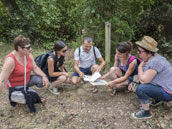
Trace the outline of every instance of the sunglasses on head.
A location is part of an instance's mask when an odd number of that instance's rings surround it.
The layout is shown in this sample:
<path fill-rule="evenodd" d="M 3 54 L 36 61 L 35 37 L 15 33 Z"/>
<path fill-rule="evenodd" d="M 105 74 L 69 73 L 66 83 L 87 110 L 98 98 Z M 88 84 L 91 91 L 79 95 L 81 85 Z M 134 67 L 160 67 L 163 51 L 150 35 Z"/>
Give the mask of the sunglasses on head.
<path fill-rule="evenodd" d="M 62 51 L 64 53 L 68 50 L 66 49 Z"/>
<path fill-rule="evenodd" d="M 22 47 L 24 50 L 24 48 L 28 50 L 31 48 L 31 45 L 27 47 Z"/>

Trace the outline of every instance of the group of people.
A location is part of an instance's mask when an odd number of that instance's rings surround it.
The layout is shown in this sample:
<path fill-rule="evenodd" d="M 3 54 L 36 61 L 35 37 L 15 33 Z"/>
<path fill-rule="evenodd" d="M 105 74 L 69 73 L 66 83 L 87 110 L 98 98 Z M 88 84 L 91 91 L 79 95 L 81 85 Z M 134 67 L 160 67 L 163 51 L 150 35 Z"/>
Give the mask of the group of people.
<path fill-rule="evenodd" d="M 104 79 L 109 76 L 112 80 L 107 83 L 106 86 L 112 89 L 110 96 L 114 96 L 117 90 L 121 89 L 125 89 L 132 90 L 134 76 L 138 76 L 140 83 L 137 84 L 136 93 L 141 104 L 142 108 L 137 112 L 131 114 L 132 117 L 136 119 L 144 119 L 152 117 L 149 108 L 150 102 L 151 104 L 150 98 L 152 98 L 158 102 L 163 101 L 172 101 L 172 69 L 171 65 L 166 58 L 158 54 L 157 53 L 158 49 L 157 47 L 158 43 L 150 36 L 144 36 L 141 41 L 136 42 L 137 48 L 137 52 L 142 61 L 133 55 L 131 54 L 132 46 L 132 42 L 120 42 L 116 47 L 116 51 L 114 57 L 114 66 L 110 68 L 109 72 L 108 72 L 99 79 Z M 11 87 L 20 88 L 24 88 L 24 82 L 26 82 L 26 86 L 29 87 L 35 85 L 39 88 L 45 87 L 54 94 L 59 94 L 57 86 L 70 81 L 69 75 L 64 66 L 65 57 L 68 49 L 66 44 L 61 41 L 57 41 L 54 45 L 54 50 L 50 52 L 47 58 L 45 66 L 43 70 L 38 67 L 31 53 L 31 43 L 30 39 L 20 35 L 14 39 L 14 50 L 9 54 L 5 58 L 2 70 L 0 76 L 0 92 L 5 85 L 8 89 L 11 85 Z M 75 50 L 74 55 L 74 65 L 75 71 L 72 76 L 71 80 L 73 85 L 78 83 L 83 80 L 84 75 L 90 75 L 96 72 L 101 72 L 105 65 L 106 64 L 98 48 L 93 45 L 93 40 L 89 37 L 84 37 L 82 46 L 81 46 Z M 93 86 L 93 93 L 96 93 L 98 91 L 97 87 Z M 96 58 L 100 63 L 100 65 L 96 64 Z M 26 68 L 25 70 L 24 64 L 26 63 Z M 26 73 L 26 79 L 24 76 Z M 25 56 L 26 58 L 26 62 L 25 61 Z"/>

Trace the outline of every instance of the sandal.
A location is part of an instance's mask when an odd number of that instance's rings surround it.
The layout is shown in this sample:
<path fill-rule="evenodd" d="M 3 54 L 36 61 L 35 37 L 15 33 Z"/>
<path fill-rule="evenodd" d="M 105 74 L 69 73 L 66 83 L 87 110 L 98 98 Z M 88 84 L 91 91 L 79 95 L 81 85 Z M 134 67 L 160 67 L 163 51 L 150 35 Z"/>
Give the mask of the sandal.
<path fill-rule="evenodd" d="M 41 97 L 41 101 L 42 103 L 46 102 L 46 99 L 45 98 Z"/>
<path fill-rule="evenodd" d="M 109 94 L 112 98 L 116 93 L 116 89 L 112 89 L 112 92 Z"/>
<path fill-rule="evenodd" d="M 130 83 L 132 84 L 131 88 L 133 92 L 136 92 L 136 89 L 139 84 L 139 83 L 133 81 L 133 82 Z"/>
<path fill-rule="evenodd" d="M 95 87 L 94 86 L 92 92 L 95 93 L 99 92 L 97 91 L 99 90 Z"/>

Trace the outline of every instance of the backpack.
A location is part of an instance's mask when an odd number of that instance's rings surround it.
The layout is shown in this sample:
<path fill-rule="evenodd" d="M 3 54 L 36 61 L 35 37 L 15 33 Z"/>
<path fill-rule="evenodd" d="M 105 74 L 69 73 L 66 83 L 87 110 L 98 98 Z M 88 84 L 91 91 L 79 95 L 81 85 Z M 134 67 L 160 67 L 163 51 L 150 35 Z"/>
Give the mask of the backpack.
<path fill-rule="evenodd" d="M 129 57 L 128 66 L 135 58 L 137 61 L 138 66 L 143 60 L 140 60 L 142 59 L 135 57 L 137 56 L 131 55 L 130 59 Z"/>
<path fill-rule="evenodd" d="M 95 46 L 93 46 L 93 50 L 95 59 L 96 61 L 96 57 Z M 79 47 L 79 56 L 80 58 L 80 53 L 81 49 L 80 51 L 81 47 Z"/>
<path fill-rule="evenodd" d="M 56 65 L 57 63 L 57 59 L 55 55 L 54 56 L 53 51 L 50 51 L 48 52 L 36 57 L 35 60 L 36 63 L 38 67 L 40 67 L 41 70 L 44 70 L 44 68 L 46 65 L 48 57 L 51 56 L 53 59 Z"/>

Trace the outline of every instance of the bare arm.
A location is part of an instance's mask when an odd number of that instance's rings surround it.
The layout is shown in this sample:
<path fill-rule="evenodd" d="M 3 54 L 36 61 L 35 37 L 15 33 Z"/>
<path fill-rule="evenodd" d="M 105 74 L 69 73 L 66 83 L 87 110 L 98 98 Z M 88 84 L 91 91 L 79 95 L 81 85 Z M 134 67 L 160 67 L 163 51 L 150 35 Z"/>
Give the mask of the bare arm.
<path fill-rule="evenodd" d="M 114 62 L 114 66 L 117 67 L 118 65 L 118 59 L 116 54 L 115 53 Z"/>
<path fill-rule="evenodd" d="M 79 60 L 74 60 L 74 65 L 75 71 L 79 74 L 82 79 L 84 74 L 84 73 L 80 71 L 79 66 Z"/>
<path fill-rule="evenodd" d="M 143 72 L 143 68 L 145 64 L 144 62 L 141 62 L 138 68 L 138 74 L 140 82 L 144 84 L 147 83 L 148 83 L 154 78 L 157 73 L 158 72 L 153 69 L 145 70 L 147 71 Z"/>
<path fill-rule="evenodd" d="M 51 77 L 55 77 L 63 75 L 68 76 L 66 72 L 62 71 L 64 72 L 54 72 L 54 62 L 53 58 L 49 57 L 48 60 L 48 72 Z"/>
<path fill-rule="evenodd" d="M 0 92 L 5 85 L 5 83 L 10 75 L 14 69 L 15 65 L 14 60 L 10 57 L 8 57 L 5 61 L 4 65 L 3 66 L 2 71 L 0 75 Z"/>
<path fill-rule="evenodd" d="M 103 58 L 103 57 L 97 59 L 101 62 L 101 63 L 97 70 L 99 73 L 105 65 L 106 63 Z"/>
<path fill-rule="evenodd" d="M 117 84 L 123 82 L 127 80 L 129 76 L 131 76 L 134 71 L 136 67 L 137 62 L 136 59 L 132 61 L 129 65 L 128 69 L 125 74 L 125 75 L 119 78 L 114 80 L 115 81 L 112 81 L 113 84 Z"/>

